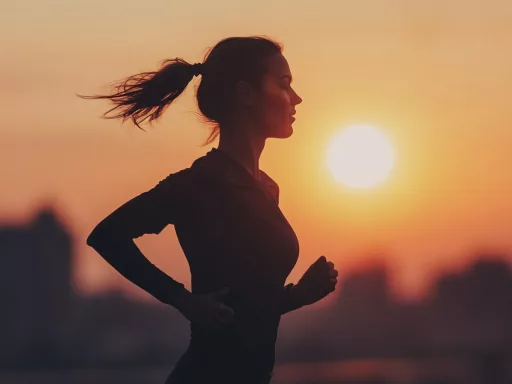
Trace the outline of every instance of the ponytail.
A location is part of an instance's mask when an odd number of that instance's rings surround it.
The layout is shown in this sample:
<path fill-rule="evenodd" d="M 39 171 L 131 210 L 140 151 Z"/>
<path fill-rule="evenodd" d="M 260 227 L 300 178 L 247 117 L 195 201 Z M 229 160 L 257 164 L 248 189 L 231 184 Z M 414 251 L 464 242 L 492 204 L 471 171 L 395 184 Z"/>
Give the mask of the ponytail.
<path fill-rule="evenodd" d="M 101 116 L 108 119 L 122 118 L 123 122 L 130 118 L 137 127 L 141 129 L 140 124 L 149 118 L 149 123 L 159 118 L 166 109 L 184 90 L 194 76 L 200 74 L 200 70 L 201 64 L 191 64 L 179 58 L 164 61 L 159 71 L 145 72 L 130 76 L 114 85 L 116 92 L 106 95 L 94 95 L 90 96 L 76 95 L 84 99 L 109 99 L 116 105 Z M 119 109 L 118 113 L 112 116 L 106 116 L 111 112 Z"/>
<path fill-rule="evenodd" d="M 109 95 L 77 96 L 87 99 L 110 99 L 116 106 L 109 110 L 101 117 L 109 119 L 122 118 L 123 122 L 130 118 L 137 127 L 143 130 L 139 124 L 148 119 L 150 123 L 154 120 L 159 118 L 166 109 L 184 90 L 193 77 L 204 73 L 196 91 L 197 106 L 211 128 L 211 133 L 204 145 L 210 144 L 219 136 L 221 125 L 232 117 L 234 112 L 234 102 L 236 85 L 238 81 L 245 81 L 258 89 L 267 70 L 267 59 L 271 56 L 282 52 L 281 44 L 265 36 L 250 36 L 248 37 L 229 37 L 222 40 L 209 50 L 203 59 L 203 63 L 191 64 L 179 58 L 164 61 L 160 70 L 156 72 L 144 72 L 129 77 L 115 86 L 117 91 Z M 106 116 L 113 111 L 118 113 L 113 116 Z"/>

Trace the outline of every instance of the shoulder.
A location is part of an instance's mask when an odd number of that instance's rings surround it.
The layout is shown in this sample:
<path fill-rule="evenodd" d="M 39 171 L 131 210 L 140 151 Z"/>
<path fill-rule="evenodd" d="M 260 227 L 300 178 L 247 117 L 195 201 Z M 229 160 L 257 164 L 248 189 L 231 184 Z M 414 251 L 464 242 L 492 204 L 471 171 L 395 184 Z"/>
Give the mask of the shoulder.
<path fill-rule="evenodd" d="M 191 182 L 193 176 L 190 168 L 185 168 L 169 174 L 159 181 L 156 187 L 158 189 L 164 190 L 173 189 L 178 189 L 184 187 Z"/>
<path fill-rule="evenodd" d="M 170 174 L 165 177 L 160 183 L 167 186 L 178 185 L 183 187 L 190 186 L 205 180 L 207 173 L 205 170 L 207 164 L 206 160 L 206 156 L 201 156 L 193 161 L 190 166 L 177 171 Z"/>
<path fill-rule="evenodd" d="M 195 196 L 203 190 L 207 189 L 204 178 L 196 168 L 189 167 L 170 173 L 158 182 L 156 186 L 149 191 L 155 198 L 166 201 L 184 205 L 185 206 L 188 201 L 193 201 Z"/>
<path fill-rule="evenodd" d="M 209 190 L 211 188 L 213 179 L 209 173 L 205 168 L 201 157 L 195 160 L 192 165 L 188 167 L 169 174 L 159 181 L 157 185 L 154 189 L 167 196 L 170 194 L 179 194 L 186 198 L 191 198 L 196 195 Z"/>

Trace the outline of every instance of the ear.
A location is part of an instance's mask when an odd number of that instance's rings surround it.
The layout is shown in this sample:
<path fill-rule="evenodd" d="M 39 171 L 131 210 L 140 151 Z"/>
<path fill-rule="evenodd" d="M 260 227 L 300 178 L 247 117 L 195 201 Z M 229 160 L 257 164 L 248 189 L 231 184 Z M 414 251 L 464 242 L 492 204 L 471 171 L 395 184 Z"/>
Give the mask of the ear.
<path fill-rule="evenodd" d="M 235 88 L 235 96 L 238 102 L 242 105 L 246 106 L 250 106 L 254 104 L 255 98 L 255 93 L 251 86 L 248 82 L 240 80 L 236 83 Z"/>

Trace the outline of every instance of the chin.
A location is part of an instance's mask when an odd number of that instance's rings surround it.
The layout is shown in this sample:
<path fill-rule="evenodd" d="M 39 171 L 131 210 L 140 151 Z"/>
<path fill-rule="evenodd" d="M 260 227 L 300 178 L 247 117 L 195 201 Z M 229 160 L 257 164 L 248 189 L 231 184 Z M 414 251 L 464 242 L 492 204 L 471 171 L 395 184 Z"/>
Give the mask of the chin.
<path fill-rule="evenodd" d="M 292 135 L 294 131 L 292 126 L 290 125 L 289 125 L 287 130 L 286 131 L 284 136 L 283 137 L 283 138 L 287 138 L 291 136 L 292 136 Z"/>
<path fill-rule="evenodd" d="M 294 131 L 293 132 L 293 128 L 290 128 L 286 135 L 281 138 L 286 138 L 291 137 Z"/>
<path fill-rule="evenodd" d="M 268 137 L 271 138 L 284 139 L 289 137 L 292 136 L 293 132 L 293 127 L 292 129 L 291 125 L 284 129 L 277 132 L 275 132 L 271 135 Z"/>

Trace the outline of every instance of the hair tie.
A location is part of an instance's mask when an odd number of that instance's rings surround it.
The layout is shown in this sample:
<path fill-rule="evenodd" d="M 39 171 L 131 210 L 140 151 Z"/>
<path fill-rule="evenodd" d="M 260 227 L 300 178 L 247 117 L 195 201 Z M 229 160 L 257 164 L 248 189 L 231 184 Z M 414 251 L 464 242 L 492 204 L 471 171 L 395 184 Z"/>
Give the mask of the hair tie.
<path fill-rule="evenodd" d="M 196 63 L 191 66 L 193 74 L 194 77 L 199 75 L 202 74 L 202 63 Z"/>

